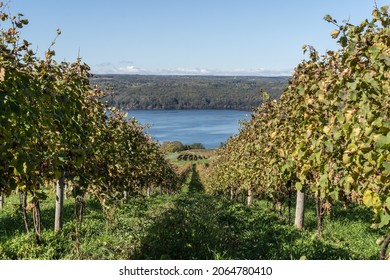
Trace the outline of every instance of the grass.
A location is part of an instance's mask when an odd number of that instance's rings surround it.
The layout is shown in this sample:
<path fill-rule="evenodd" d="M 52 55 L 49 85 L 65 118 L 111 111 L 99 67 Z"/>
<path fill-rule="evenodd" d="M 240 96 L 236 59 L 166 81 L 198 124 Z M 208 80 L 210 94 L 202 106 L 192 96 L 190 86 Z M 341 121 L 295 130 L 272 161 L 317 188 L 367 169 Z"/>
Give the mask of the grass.
<path fill-rule="evenodd" d="M 93 198 L 88 198 L 84 222 L 80 226 L 81 243 L 77 251 L 75 244 L 75 226 L 72 220 L 73 203 L 71 199 L 66 200 L 64 229 L 59 233 L 53 232 L 54 216 L 54 196 L 42 203 L 43 241 L 42 246 L 35 246 L 33 233 L 26 234 L 23 229 L 22 219 L 16 208 L 17 197 L 8 198 L 4 209 L 0 211 L 0 259 L 187 259 L 378 259 L 380 247 L 374 243 L 381 233 L 370 228 L 371 213 L 358 205 L 346 210 L 339 204 L 334 207 L 331 215 L 327 216 L 324 222 L 324 233 L 322 239 L 316 236 L 316 218 L 313 203 L 309 201 L 305 215 L 305 230 L 299 231 L 269 210 L 264 201 L 258 201 L 251 207 L 219 197 L 206 195 L 195 168 L 182 192 L 171 196 L 164 195 L 147 198 L 133 198 L 128 204 L 124 204 L 117 208 L 113 220 L 106 220 L 99 205 Z"/>

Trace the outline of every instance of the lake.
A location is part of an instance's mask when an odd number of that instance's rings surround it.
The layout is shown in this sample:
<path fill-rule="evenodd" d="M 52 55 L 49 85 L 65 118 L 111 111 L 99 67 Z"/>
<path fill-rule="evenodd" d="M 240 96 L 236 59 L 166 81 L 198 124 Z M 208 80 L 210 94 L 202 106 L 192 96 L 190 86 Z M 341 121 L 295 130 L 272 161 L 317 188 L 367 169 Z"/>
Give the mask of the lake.
<path fill-rule="evenodd" d="M 173 141 L 177 140 L 185 144 L 201 143 L 207 148 L 217 148 L 232 135 L 238 133 L 239 122 L 250 118 L 250 112 L 246 111 L 228 110 L 130 110 L 127 117 L 134 117 L 143 125 L 151 125 L 146 130 L 152 137 L 161 143 L 165 141 Z"/>

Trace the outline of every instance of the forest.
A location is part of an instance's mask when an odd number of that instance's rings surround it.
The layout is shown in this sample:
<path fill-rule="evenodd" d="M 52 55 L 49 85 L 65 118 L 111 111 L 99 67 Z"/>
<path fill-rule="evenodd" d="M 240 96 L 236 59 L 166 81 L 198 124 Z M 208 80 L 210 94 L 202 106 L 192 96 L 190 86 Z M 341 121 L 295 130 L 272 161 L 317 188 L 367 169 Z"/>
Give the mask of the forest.
<path fill-rule="evenodd" d="M 107 95 L 103 100 L 109 102 L 110 106 L 115 106 L 122 109 L 141 109 L 145 110 L 158 109 L 222 109 L 251 110 L 259 106 L 262 101 L 260 91 L 261 89 L 269 93 L 272 99 L 278 99 L 288 84 L 289 77 L 261 77 L 255 76 L 251 77 L 233 76 L 162 76 L 140 75 L 94 75 L 91 79 L 91 83 L 99 86 L 99 88 L 105 91 Z"/>

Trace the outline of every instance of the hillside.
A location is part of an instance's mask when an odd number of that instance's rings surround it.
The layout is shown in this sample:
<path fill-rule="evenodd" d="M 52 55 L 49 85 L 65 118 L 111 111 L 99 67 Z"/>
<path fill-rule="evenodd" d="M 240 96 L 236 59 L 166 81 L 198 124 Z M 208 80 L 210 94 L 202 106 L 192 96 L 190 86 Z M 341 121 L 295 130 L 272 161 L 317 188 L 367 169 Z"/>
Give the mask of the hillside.
<path fill-rule="evenodd" d="M 250 110 L 261 105 L 261 100 L 260 89 L 264 90 L 270 94 L 271 98 L 278 99 L 287 85 L 289 77 L 253 77 L 213 76 L 160 76 L 138 75 L 96 75 L 91 79 L 91 83 L 97 85 L 108 94 L 105 100 L 118 107 L 126 109 L 223 109 Z"/>

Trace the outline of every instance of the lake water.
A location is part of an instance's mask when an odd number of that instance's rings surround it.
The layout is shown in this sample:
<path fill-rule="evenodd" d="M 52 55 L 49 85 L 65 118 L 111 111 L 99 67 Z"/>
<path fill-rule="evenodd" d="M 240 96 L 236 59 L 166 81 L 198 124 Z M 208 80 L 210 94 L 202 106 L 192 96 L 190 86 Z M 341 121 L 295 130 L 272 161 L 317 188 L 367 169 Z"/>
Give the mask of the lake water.
<path fill-rule="evenodd" d="M 246 111 L 226 110 L 132 110 L 128 112 L 128 117 L 134 117 L 143 125 L 151 125 L 146 131 L 155 139 L 161 143 L 165 141 L 173 141 L 177 140 L 185 144 L 201 143 L 207 148 L 217 148 L 231 136 L 238 132 L 239 122 L 250 117 L 250 112 Z"/>

